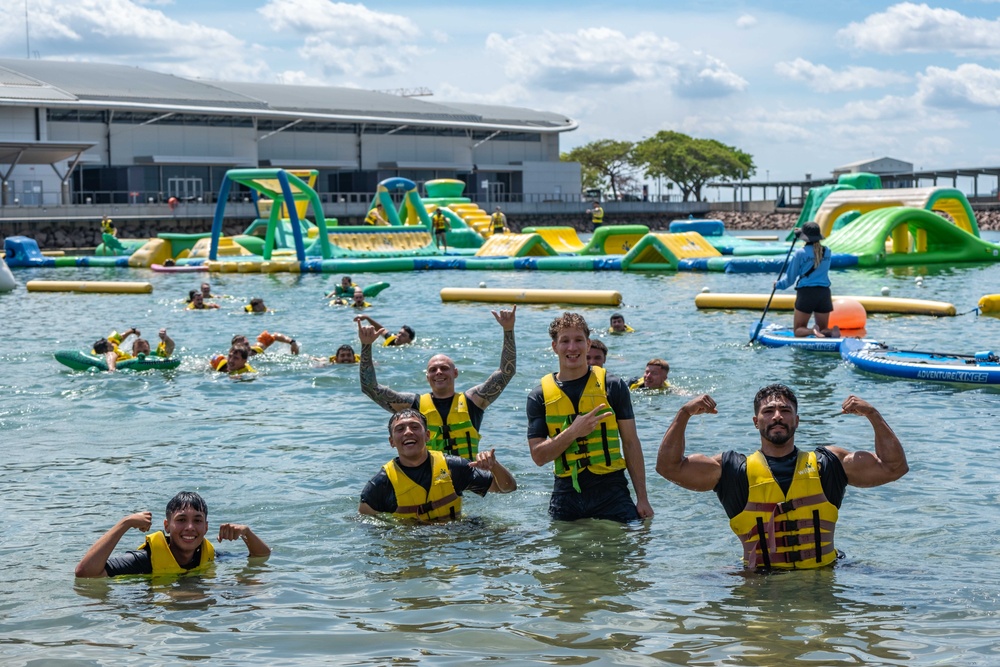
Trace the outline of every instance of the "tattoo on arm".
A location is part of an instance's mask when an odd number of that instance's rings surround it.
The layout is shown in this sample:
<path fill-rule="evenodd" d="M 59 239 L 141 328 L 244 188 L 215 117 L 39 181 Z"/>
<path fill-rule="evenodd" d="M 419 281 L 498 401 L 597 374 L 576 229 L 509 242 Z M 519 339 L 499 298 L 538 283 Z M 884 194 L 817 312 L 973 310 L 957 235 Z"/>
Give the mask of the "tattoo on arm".
<path fill-rule="evenodd" d="M 399 404 L 410 405 L 417 399 L 417 395 L 413 393 L 400 393 L 377 383 L 376 375 L 372 358 L 372 345 L 362 345 L 359 369 L 362 392 L 382 408 L 390 412 L 394 412 L 394 405 Z"/>
<path fill-rule="evenodd" d="M 498 398 L 515 374 L 516 370 L 516 348 L 513 330 L 505 331 L 499 370 L 494 371 L 486 381 L 472 389 L 471 393 L 478 396 L 489 405 Z"/>

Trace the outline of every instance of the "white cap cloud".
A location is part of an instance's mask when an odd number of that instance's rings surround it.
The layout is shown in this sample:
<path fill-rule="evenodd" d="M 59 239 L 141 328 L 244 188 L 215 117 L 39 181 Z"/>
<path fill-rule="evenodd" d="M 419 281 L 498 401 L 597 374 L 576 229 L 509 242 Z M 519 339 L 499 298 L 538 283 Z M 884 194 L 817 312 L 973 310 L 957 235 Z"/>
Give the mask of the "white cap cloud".
<path fill-rule="evenodd" d="M 836 71 L 824 65 L 815 64 L 802 58 L 787 62 L 780 62 L 775 65 L 775 73 L 788 79 L 804 83 L 817 92 L 844 92 L 883 87 L 909 82 L 912 78 L 904 74 L 880 70 L 870 67 L 852 66 Z"/>
<path fill-rule="evenodd" d="M 870 15 L 864 21 L 852 23 L 838 32 L 838 39 L 847 46 L 871 52 L 888 54 L 908 52 L 913 53 L 948 52 L 959 54 L 984 53 L 1000 53 L 1000 20 L 993 20 L 968 17 L 953 9 L 933 8 L 927 5 L 904 2 L 892 6 L 884 11 Z"/>

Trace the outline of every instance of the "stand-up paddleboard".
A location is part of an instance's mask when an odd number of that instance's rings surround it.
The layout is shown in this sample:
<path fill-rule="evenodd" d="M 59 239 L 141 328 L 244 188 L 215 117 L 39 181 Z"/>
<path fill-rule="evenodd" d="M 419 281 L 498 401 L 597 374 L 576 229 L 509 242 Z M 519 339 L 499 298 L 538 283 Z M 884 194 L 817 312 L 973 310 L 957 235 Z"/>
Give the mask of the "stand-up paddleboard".
<path fill-rule="evenodd" d="M 837 338 L 812 336 L 804 337 L 796 337 L 792 328 L 765 322 L 757 336 L 756 341 L 768 347 L 793 347 L 810 351 L 835 353 L 839 351 L 841 342 L 850 338 L 841 336 Z M 755 321 L 750 328 L 750 334 L 752 338 L 757 325 Z M 870 339 L 859 339 L 866 343 L 877 343 L 877 341 Z M 852 340 L 859 340 L 857 337 Z"/>
<path fill-rule="evenodd" d="M 73 350 L 62 350 L 54 353 L 55 359 L 74 370 L 84 371 L 94 369 L 101 371 L 108 371 L 107 362 L 103 355 L 96 355 Z M 116 362 L 116 370 L 134 370 L 173 369 L 180 365 L 181 361 L 180 357 L 164 357 L 140 355 L 136 357 Z"/>
<path fill-rule="evenodd" d="M 900 350 L 878 343 L 866 344 L 856 339 L 846 339 L 840 347 L 841 357 L 861 370 L 881 375 L 915 380 L 986 385 L 1000 384 L 1000 357 L 991 351 L 979 352 L 973 355 Z"/>

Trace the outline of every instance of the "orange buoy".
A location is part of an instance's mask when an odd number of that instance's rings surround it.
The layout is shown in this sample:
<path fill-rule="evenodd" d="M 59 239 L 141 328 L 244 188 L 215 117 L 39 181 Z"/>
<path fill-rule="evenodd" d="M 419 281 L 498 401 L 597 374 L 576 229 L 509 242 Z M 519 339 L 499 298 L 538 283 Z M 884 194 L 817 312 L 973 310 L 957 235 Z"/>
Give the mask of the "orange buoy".
<path fill-rule="evenodd" d="M 864 329 L 866 325 L 867 315 L 866 311 L 863 305 L 857 300 L 845 297 L 834 299 L 834 308 L 829 317 L 829 327 L 837 326 L 842 330 L 847 330 Z"/>

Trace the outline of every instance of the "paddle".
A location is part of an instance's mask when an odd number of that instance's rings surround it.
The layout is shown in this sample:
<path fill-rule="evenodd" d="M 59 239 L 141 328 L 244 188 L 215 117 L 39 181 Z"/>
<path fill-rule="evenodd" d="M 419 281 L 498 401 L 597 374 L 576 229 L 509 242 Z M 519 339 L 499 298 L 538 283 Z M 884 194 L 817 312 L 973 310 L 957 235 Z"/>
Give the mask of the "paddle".
<path fill-rule="evenodd" d="M 748 345 L 752 345 L 758 337 L 761 328 L 772 301 L 777 288 L 775 283 L 770 296 L 765 306 L 761 317 L 752 334 Z M 795 234 L 778 275 L 776 279 L 780 279 L 786 268 L 799 235 Z"/>

